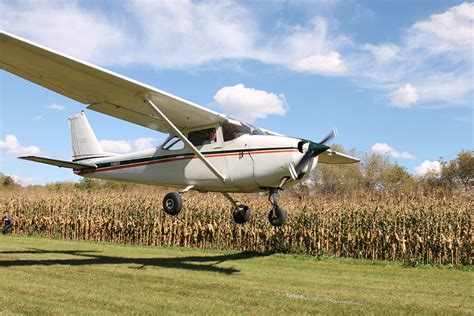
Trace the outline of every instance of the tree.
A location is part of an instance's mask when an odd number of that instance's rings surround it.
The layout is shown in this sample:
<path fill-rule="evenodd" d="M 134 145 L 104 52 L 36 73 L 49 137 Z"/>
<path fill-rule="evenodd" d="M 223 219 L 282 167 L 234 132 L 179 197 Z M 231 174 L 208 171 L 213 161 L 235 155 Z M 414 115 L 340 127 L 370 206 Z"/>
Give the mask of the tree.
<path fill-rule="evenodd" d="M 4 187 L 14 187 L 19 186 L 19 184 L 15 182 L 14 178 L 10 176 L 6 175 L 2 173 L 0 173 L 0 184 Z"/>
<path fill-rule="evenodd" d="M 351 192 L 360 186 L 362 179 L 360 164 L 356 163 L 352 164 L 335 165 L 327 164 L 318 164 L 316 168 L 310 176 L 310 181 L 317 190 L 327 193 L 334 193 Z M 346 150 L 340 145 L 331 145 L 331 149 L 341 152 L 348 152 L 349 155 L 354 156 L 358 156 L 358 153 L 354 150 Z"/>
<path fill-rule="evenodd" d="M 457 156 L 457 158 L 452 160 L 449 162 L 442 162 L 441 174 L 440 181 L 444 186 L 451 188 L 458 186 L 462 186 L 465 190 L 474 187 L 474 162 L 473 151 L 461 151 Z"/>
<path fill-rule="evenodd" d="M 100 183 L 98 180 L 87 178 L 82 178 L 75 186 L 76 188 L 91 191 L 89 190 L 94 189 L 100 187 Z"/>
<path fill-rule="evenodd" d="M 385 189 L 385 184 L 382 178 L 383 173 L 391 166 L 391 164 L 388 157 L 386 156 L 374 153 L 368 153 L 362 158 L 361 165 L 363 177 L 363 184 L 366 189 L 377 190 Z"/>
<path fill-rule="evenodd" d="M 9 176 L 6 176 L 4 179 L 4 180 L 2 185 L 6 187 L 11 187 L 17 185 L 13 178 Z"/>
<path fill-rule="evenodd" d="M 391 163 L 381 172 L 381 179 L 385 187 L 391 189 L 405 189 L 409 186 L 414 185 L 414 178 L 407 172 L 405 168 L 395 163 Z"/>

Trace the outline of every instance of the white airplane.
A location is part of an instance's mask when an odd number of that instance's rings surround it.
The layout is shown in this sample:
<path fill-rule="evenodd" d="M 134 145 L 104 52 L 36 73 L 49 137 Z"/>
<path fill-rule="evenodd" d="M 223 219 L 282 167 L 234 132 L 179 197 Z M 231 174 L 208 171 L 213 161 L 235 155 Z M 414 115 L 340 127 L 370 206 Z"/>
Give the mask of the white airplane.
<path fill-rule="evenodd" d="M 127 154 L 111 154 L 103 151 L 83 112 L 69 118 L 73 151 L 72 162 L 36 156 L 18 157 L 22 159 L 73 169 L 75 174 L 85 177 L 133 182 L 179 188 L 180 192 L 170 192 L 164 197 L 163 206 L 165 212 L 176 216 L 183 206 L 182 195 L 191 189 L 203 192 L 221 192 L 233 205 L 233 217 L 236 223 L 243 224 L 249 220 L 250 210 L 247 205 L 237 203 L 228 193 L 268 192 L 268 199 L 272 206 L 268 218 L 272 226 L 282 226 L 287 218 L 284 210 L 278 206 L 277 196 L 279 191 L 296 183 L 317 166 L 317 162 L 332 164 L 356 163 L 360 160 L 329 149 L 326 143 L 335 136 L 335 130 L 318 143 L 301 138 L 290 137 L 259 128 L 203 107 L 150 86 L 7 33 L 0 30 L 0 68 L 86 105 L 89 109 L 170 135 L 159 147 Z"/>

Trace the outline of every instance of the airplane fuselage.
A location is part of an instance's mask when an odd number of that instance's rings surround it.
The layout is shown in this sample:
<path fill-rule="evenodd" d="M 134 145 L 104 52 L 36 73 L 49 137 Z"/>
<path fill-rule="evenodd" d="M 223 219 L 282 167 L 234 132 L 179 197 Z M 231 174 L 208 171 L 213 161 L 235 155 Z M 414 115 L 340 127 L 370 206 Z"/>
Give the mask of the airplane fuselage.
<path fill-rule="evenodd" d="M 298 150 L 298 143 L 302 140 L 290 137 L 265 135 L 243 135 L 235 139 L 227 142 L 206 144 L 199 147 L 204 156 L 225 176 L 226 180 L 223 184 L 194 154 L 185 147 L 177 150 L 167 149 L 161 147 L 127 154 L 95 159 L 88 159 L 87 162 L 97 165 L 96 169 L 82 172 L 76 171 L 75 173 L 85 177 L 115 180 L 182 188 L 193 185 L 195 190 L 222 192 L 253 192 L 264 191 L 268 188 L 278 187 L 282 179 L 290 176 L 290 164 L 295 165 L 301 158 L 303 154 Z M 317 158 L 307 167 L 313 170 L 316 165 Z M 288 181 L 286 185 L 291 185 L 294 181 Z"/>

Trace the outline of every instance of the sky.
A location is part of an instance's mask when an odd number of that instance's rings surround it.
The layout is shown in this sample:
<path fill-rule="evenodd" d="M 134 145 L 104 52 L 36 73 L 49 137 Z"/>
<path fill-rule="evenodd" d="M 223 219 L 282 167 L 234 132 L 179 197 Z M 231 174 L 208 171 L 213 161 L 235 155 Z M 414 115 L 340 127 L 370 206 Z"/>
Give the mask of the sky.
<path fill-rule="evenodd" d="M 333 128 L 338 128 L 338 136 L 334 142 L 363 153 L 385 154 L 416 176 L 439 170 L 439 161 L 454 159 L 461 150 L 473 150 L 474 58 L 474 3 L 444 0 L 354 1 L 331 0 L 309 1 L 190 1 L 186 0 L 158 1 L 133 0 L 67 1 L 0 1 L 0 29 L 137 80 L 201 105 L 279 133 L 319 141 Z M 37 155 L 70 160 L 72 152 L 67 117 L 79 113 L 86 106 L 1 70 L 0 71 L 0 171 L 24 185 L 80 180 L 69 170 L 16 159 L 22 155 Z M 125 153 L 159 145 L 166 135 L 86 109 L 86 114 L 105 151 Z"/>

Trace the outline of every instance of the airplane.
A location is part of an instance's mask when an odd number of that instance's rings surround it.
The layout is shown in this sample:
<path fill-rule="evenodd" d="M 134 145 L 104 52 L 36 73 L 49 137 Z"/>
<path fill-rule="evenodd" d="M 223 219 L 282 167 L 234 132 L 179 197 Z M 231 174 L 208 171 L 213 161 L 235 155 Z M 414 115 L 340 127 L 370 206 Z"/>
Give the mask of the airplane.
<path fill-rule="evenodd" d="M 220 192 L 231 202 L 233 219 L 238 224 L 244 224 L 249 220 L 251 212 L 249 207 L 234 200 L 229 193 L 267 192 L 271 208 L 268 214 L 269 223 L 277 228 L 285 223 L 287 213 L 278 205 L 278 192 L 300 181 L 316 167 L 317 163 L 335 164 L 358 163 L 359 159 L 332 150 L 326 143 L 336 136 L 335 129 L 318 143 L 302 138 L 282 135 L 227 116 L 127 77 L 66 55 L 30 41 L 0 30 L 0 68 L 86 105 L 87 109 L 95 111 L 169 135 L 159 147 L 126 154 L 117 154 L 104 152 L 93 131 L 83 111 L 69 118 L 73 153 L 72 161 L 68 161 L 36 156 L 24 156 L 18 158 L 70 169 L 76 174 L 83 177 L 124 181 L 178 188 L 180 191 L 167 193 L 163 200 L 163 209 L 167 214 L 178 215 L 183 207 L 183 195 L 190 190 L 201 192 Z"/>

